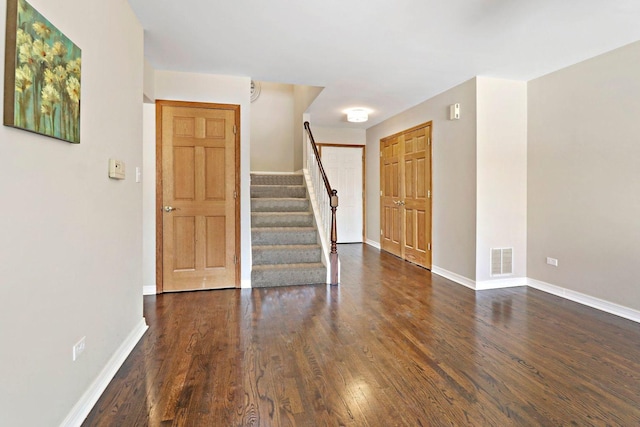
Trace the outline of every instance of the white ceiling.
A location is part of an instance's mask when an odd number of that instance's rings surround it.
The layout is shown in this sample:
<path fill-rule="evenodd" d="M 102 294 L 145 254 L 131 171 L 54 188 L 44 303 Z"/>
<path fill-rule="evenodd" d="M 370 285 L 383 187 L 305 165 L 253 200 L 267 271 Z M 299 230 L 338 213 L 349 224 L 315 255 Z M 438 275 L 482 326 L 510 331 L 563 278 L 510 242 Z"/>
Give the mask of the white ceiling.
<path fill-rule="evenodd" d="M 145 56 L 156 69 L 247 76 L 255 80 L 326 87 L 310 108 L 313 123 L 322 126 L 367 128 L 477 75 L 520 80 L 528 80 L 640 39 L 640 0 L 267 0 L 129 0 L 145 30 Z M 347 124 L 343 110 L 350 107 L 363 107 L 371 110 L 370 119 L 366 124 Z"/>

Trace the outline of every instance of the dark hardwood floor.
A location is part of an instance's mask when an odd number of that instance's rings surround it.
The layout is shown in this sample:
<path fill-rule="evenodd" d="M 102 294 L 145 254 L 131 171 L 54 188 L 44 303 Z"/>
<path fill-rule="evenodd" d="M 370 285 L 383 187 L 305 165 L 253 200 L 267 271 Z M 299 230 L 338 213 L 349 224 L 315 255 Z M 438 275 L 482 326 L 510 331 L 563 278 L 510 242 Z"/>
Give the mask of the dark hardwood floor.
<path fill-rule="evenodd" d="M 310 286 L 265 289 L 194 292 L 145 297 L 145 316 L 150 327 L 85 421 L 84 426 L 461 426 L 640 425 L 640 325 L 536 290 L 521 288 L 475 292 L 365 245 L 340 245 L 342 274 L 340 287 Z"/>

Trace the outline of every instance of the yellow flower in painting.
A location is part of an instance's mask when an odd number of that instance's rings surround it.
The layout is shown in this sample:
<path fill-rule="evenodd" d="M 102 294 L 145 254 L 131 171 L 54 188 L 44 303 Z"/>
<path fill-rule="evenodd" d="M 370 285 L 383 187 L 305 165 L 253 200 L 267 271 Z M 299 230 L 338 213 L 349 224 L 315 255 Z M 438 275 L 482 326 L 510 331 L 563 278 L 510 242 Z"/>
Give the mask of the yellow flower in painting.
<path fill-rule="evenodd" d="M 74 75 L 75 77 L 80 78 L 81 72 L 81 58 L 77 58 L 77 59 L 69 61 L 66 68 L 69 73 Z"/>
<path fill-rule="evenodd" d="M 47 25 L 42 22 L 38 21 L 33 24 L 32 27 L 36 34 L 44 39 L 44 38 L 48 38 L 51 34 L 51 30 Z"/>
<path fill-rule="evenodd" d="M 19 59 L 20 63 L 24 64 L 28 64 L 31 65 L 35 63 L 35 57 L 33 54 L 33 48 L 31 44 L 29 43 L 25 43 L 20 46 L 19 51 Z"/>
<path fill-rule="evenodd" d="M 56 77 L 53 71 L 52 70 L 47 68 L 44 73 L 44 80 L 47 85 L 50 85 L 55 83 L 56 79 Z"/>
<path fill-rule="evenodd" d="M 17 91 L 24 93 L 32 86 L 33 82 L 33 75 L 30 67 L 23 65 L 22 67 L 16 68 L 15 73 L 15 86 Z"/>
<path fill-rule="evenodd" d="M 34 56 L 39 63 L 43 64 L 49 64 L 52 58 L 51 49 L 48 44 L 41 40 L 36 40 L 33 44 L 33 48 L 32 48 Z"/>
<path fill-rule="evenodd" d="M 41 113 L 45 115 L 51 115 L 53 111 L 53 105 L 49 103 L 42 103 L 41 106 Z"/>
<path fill-rule="evenodd" d="M 67 48 L 62 42 L 58 41 L 53 44 L 52 50 L 52 54 L 56 56 L 63 57 L 67 54 Z"/>
<path fill-rule="evenodd" d="M 16 43 L 19 47 L 25 44 L 31 45 L 33 41 L 31 35 L 27 33 L 20 28 L 19 27 L 16 33 Z"/>
<path fill-rule="evenodd" d="M 54 69 L 47 68 L 44 72 L 44 80 L 46 84 L 51 85 L 55 85 L 62 86 L 66 80 L 68 74 L 64 67 L 59 65 Z"/>
<path fill-rule="evenodd" d="M 62 65 L 59 65 L 54 69 L 56 77 L 58 83 L 62 84 L 67 78 L 68 74 L 66 70 Z"/>
<path fill-rule="evenodd" d="M 60 94 L 55 88 L 52 84 L 46 84 L 42 90 L 41 95 L 42 103 L 45 104 L 47 103 L 52 105 L 59 103 L 61 99 Z"/>
<path fill-rule="evenodd" d="M 80 83 L 78 79 L 71 75 L 67 81 L 66 88 L 68 95 L 72 102 L 78 103 L 80 99 Z"/>

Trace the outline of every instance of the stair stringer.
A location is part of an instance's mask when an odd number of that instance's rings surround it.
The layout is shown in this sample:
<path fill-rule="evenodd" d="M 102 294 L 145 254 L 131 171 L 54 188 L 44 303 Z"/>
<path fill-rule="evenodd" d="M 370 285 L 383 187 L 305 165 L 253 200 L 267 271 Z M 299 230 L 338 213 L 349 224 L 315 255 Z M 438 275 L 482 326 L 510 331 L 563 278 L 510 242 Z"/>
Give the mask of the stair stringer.
<path fill-rule="evenodd" d="M 309 171 L 305 168 L 303 171 L 307 191 L 311 204 L 322 251 L 322 261 L 325 266 L 327 266 L 327 272 L 326 283 L 331 284 L 330 257 L 330 243 L 328 240 L 328 230 L 325 230 L 320 214 L 317 197 L 315 191 Z M 338 260 L 338 278 L 340 278 L 340 263 Z"/>

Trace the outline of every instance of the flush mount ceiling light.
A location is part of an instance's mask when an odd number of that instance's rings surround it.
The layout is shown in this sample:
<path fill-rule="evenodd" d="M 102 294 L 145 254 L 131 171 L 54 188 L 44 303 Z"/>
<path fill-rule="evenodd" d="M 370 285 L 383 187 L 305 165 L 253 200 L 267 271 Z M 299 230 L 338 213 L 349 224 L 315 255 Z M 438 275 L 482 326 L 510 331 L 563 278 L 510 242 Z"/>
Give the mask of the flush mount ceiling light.
<path fill-rule="evenodd" d="M 360 108 L 356 108 L 346 111 L 347 115 L 347 121 L 350 122 L 358 123 L 365 122 L 368 120 L 368 114 L 367 110 Z"/>

